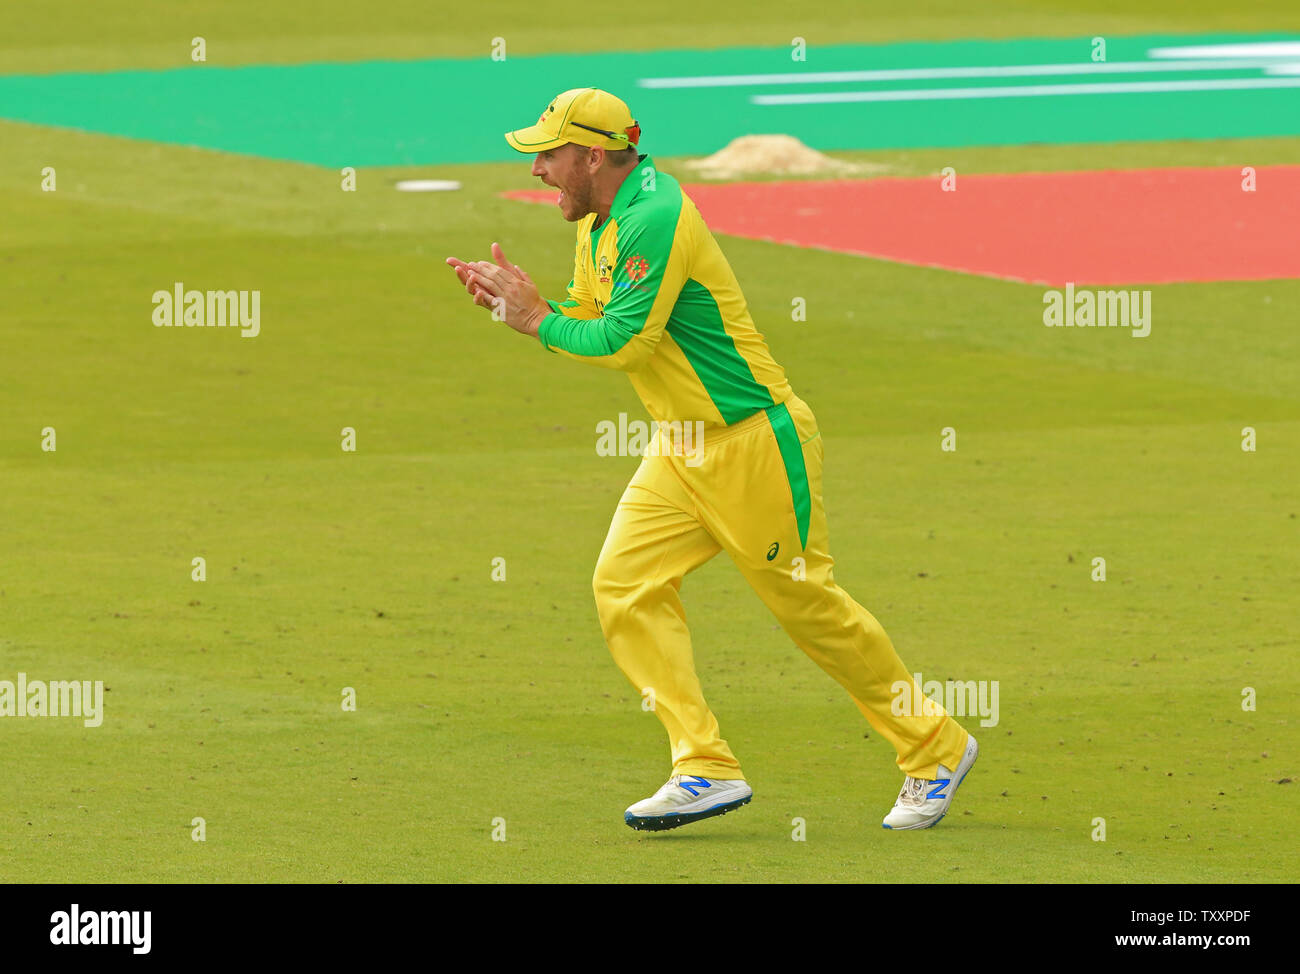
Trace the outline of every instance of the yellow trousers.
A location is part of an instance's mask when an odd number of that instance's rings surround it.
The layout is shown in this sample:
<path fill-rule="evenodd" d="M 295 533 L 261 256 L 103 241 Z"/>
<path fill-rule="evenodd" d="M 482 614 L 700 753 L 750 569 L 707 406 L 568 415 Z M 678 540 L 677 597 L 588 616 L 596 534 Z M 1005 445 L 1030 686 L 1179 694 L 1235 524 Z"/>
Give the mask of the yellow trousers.
<path fill-rule="evenodd" d="M 661 429 L 619 502 L 595 570 L 593 584 L 602 630 L 614 659 L 643 699 L 653 693 L 654 709 L 670 738 L 673 772 L 723 780 L 744 777 L 702 694 L 679 590 L 683 577 L 724 549 L 793 641 L 846 689 L 872 727 L 896 749 L 898 768 L 913 777 L 934 779 L 938 763 L 956 769 L 967 743 L 967 732 L 937 704 L 907 709 L 896 704 L 904 685 L 908 702 L 924 698 L 878 621 L 834 582 L 822 493 L 822 441 L 812 410 L 797 396 L 733 425 L 692 438 L 688 430 Z"/>

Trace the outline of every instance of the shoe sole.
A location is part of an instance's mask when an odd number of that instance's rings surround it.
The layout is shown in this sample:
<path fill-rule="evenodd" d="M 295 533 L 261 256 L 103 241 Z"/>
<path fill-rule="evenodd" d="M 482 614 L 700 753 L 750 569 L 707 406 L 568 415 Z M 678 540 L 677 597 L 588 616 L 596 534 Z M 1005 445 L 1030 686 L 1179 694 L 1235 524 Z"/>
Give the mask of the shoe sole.
<path fill-rule="evenodd" d="M 636 816 L 629 812 L 625 812 L 625 822 L 630 828 L 640 831 L 665 831 L 705 819 L 723 815 L 752 801 L 752 794 L 740 799 L 720 804 L 699 812 L 676 814 L 661 816 Z"/>
<path fill-rule="evenodd" d="M 975 745 L 974 750 L 966 767 L 949 791 L 943 810 L 936 818 L 931 821 L 919 823 L 915 825 L 896 827 L 882 823 L 882 828 L 893 831 L 916 830 L 930 828 L 940 823 L 946 815 L 957 790 L 973 767 L 979 755 L 979 746 L 977 740 L 972 737 L 972 741 Z"/>

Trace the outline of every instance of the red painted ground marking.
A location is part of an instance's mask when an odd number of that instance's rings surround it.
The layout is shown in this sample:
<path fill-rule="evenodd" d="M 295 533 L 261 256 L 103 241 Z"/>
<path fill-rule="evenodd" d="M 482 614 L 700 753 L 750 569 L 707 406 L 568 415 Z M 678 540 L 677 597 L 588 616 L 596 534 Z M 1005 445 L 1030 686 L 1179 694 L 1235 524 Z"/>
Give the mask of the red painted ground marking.
<path fill-rule="evenodd" d="M 942 192 L 939 178 L 686 185 L 686 189 L 714 232 L 1033 283 L 1121 284 L 1300 278 L 1300 166 L 1257 167 L 1255 192 L 1243 192 L 1241 168 L 1193 168 L 956 176 L 956 192 Z M 513 198 L 554 204 L 555 190 L 506 193 Z"/>

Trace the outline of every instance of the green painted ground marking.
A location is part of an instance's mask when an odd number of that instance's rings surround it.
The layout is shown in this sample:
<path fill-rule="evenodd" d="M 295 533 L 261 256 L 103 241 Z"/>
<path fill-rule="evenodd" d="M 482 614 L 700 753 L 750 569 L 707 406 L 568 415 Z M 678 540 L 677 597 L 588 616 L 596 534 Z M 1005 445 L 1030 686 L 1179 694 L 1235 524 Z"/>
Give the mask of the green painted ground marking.
<path fill-rule="evenodd" d="M 517 158 L 501 137 L 503 130 L 531 123 L 551 96 L 565 88 L 592 85 L 607 88 L 628 100 L 645 133 L 643 148 L 659 157 L 713 152 L 740 134 L 786 132 L 821 150 L 1282 136 L 1300 134 L 1300 35 L 1155 35 L 1107 38 L 1106 63 L 1094 62 L 1091 38 L 858 45 L 811 48 L 805 62 L 792 62 L 789 47 L 521 57 L 495 63 L 488 58 L 224 68 L 203 64 L 176 70 L 0 77 L 0 118 L 329 166 L 376 166 L 490 161 Z M 1152 50 L 1182 48 L 1153 57 Z"/>

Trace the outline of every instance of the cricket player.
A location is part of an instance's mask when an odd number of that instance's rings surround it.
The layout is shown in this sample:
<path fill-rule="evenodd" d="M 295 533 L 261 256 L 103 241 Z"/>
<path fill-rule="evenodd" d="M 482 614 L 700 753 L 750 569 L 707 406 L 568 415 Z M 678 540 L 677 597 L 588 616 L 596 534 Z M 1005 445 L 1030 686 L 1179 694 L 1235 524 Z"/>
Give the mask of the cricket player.
<path fill-rule="evenodd" d="M 560 213 L 577 227 L 573 275 L 564 300 L 543 300 L 530 276 L 492 244 L 493 261 L 447 260 L 473 300 L 552 353 L 581 363 L 626 372 L 658 430 L 616 509 L 592 579 L 599 621 L 614 660 L 643 698 L 653 693 L 654 709 L 669 735 L 672 776 L 655 794 L 627 808 L 624 821 L 637 830 L 671 829 L 738 808 L 753 794 L 701 691 L 679 591 L 684 576 L 724 550 L 796 644 L 846 689 L 871 726 L 894 747 L 905 782 L 882 824 L 886 829 L 925 829 L 940 821 L 978 754 L 977 741 L 936 702 L 925 698 L 877 620 L 835 583 L 822 495 L 823 442 L 812 410 L 794 392 L 752 320 L 736 277 L 699 212 L 676 180 L 638 150 L 641 129 L 622 100 L 598 88 L 565 90 L 548 103 L 537 123 L 505 134 L 512 148 L 534 156 L 532 174 L 557 190 Z M 898 708 L 900 699 L 925 705 Z"/>

